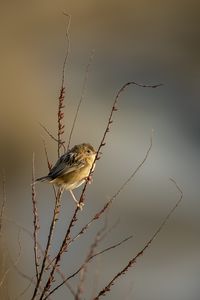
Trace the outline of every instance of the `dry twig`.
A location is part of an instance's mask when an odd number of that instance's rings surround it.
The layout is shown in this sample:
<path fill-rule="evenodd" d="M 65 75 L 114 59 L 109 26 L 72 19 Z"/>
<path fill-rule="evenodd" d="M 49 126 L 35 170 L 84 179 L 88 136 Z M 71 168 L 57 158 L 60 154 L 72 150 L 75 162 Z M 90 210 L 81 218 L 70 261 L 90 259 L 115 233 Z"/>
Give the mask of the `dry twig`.
<path fill-rule="evenodd" d="M 93 300 L 97 300 L 102 296 L 103 296 L 108 292 L 109 292 L 111 288 L 114 284 L 116 280 L 127 272 L 129 268 L 133 266 L 133 265 L 139 257 L 143 255 L 150 245 L 158 235 L 165 225 L 173 213 L 181 202 L 183 197 L 183 193 L 180 187 L 179 187 L 174 179 L 170 178 L 170 179 L 174 184 L 180 195 L 179 199 L 178 200 L 164 219 L 160 225 L 152 236 L 149 240 L 144 246 L 136 255 L 136 256 L 132 258 L 124 268 L 114 276 L 112 280 L 103 288 Z"/>
<path fill-rule="evenodd" d="M 54 210 L 52 220 L 50 227 L 47 243 L 44 254 L 41 268 L 35 289 L 33 295 L 31 299 L 33 300 L 36 297 L 43 274 L 45 270 L 46 261 L 47 261 L 52 239 L 55 226 L 57 219 L 58 221 L 58 216 L 60 211 L 61 203 L 61 198 L 63 190 L 59 189 L 56 195 L 56 198 Z"/>
<path fill-rule="evenodd" d="M 96 162 L 100 157 L 99 156 L 102 146 L 103 148 L 106 144 L 105 140 L 107 135 L 110 130 L 111 125 L 113 122 L 113 114 L 118 110 L 117 108 L 117 104 L 120 96 L 128 86 L 133 85 L 134 85 L 145 88 L 156 88 L 162 85 L 162 84 L 153 85 L 149 85 L 139 84 L 135 82 L 131 81 L 126 83 L 120 88 L 115 97 L 113 104 L 111 108 L 110 114 L 108 120 L 105 131 L 104 130 L 103 136 L 101 140 L 100 144 L 97 150 L 96 156 L 92 166 L 90 170 L 90 174 L 88 176 L 89 178 L 91 174 L 94 166 Z M 84 203 L 84 198 L 87 186 L 89 181 L 87 179 L 84 186 L 80 197 L 79 203 L 80 205 L 83 201 Z M 75 217 L 76 219 L 76 214 Z"/>
<path fill-rule="evenodd" d="M 8 218 L 4 218 L 3 220 L 12 224 L 16 227 L 23 231 L 24 232 L 33 240 L 33 235 L 31 231 L 20 224 L 13 220 Z M 36 284 L 35 276 L 32 278 L 27 275 L 20 270 L 19 269 L 16 264 L 15 266 L 13 262 L 11 256 L 10 259 L 12 263 L 13 267 L 17 272 L 20 276 L 28 280 L 30 282 L 28 283 Z M 69 289 L 73 296 L 76 294 L 72 287 L 70 286 L 68 282 L 66 282 L 65 286 Z M 41 255 L 45 256 L 43 255 L 45 254 L 42 248 L 42 247 L 38 241 L 37 240 L 37 245 L 40 252 L 40 256 Z M 57 268 L 56 271 L 60 276 L 63 281 L 65 278 L 64 274 L 61 272 L 59 268 Z M 47 258 L 47 262 L 50 263 L 50 259 L 48 255 Z M 40 286 L 40 291 L 42 291 L 42 289 Z M 28 290 L 28 287 L 27 288 Z"/>
<path fill-rule="evenodd" d="M 69 225 L 62 243 L 58 252 L 56 256 L 53 261 L 54 261 L 54 263 L 51 270 L 50 275 L 45 285 L 43 294 L 41 296 L 40 300 L 42 300 L 45 293 L 49 290 L 54 279 L 54 274 L 57 267 L 61 259 L 62 254 L 67 250 L 69 243 L 71 230 L 77 220 L 77 214 L 79 210 L 79 208 L 84 201 L 84 198 L 86 191 L 87 186 L 89 181 L 87 179 L 86 182 L 83 188 L 79 201 L 79 206 L 77 205 Z M 155 88 L 161 85 L 162 84 L 154 85 L 147 85 L 139 84 L 135 82 L 129 82 L 125 84 L 124 84 L 117 93 L 114 100 L 105 130 L 99 146 L 97 152 L 94 162 L 90 170 L 88 177 L 89 178 L 92 172 L 95 163 L 99 158 L 100 151 L 103 146 L 105 146 L 105 140 L 108 132 L 109 132 L 111 124 L 113 123 L 113 113 L 118 110 L 117 109 L 116 105 L 121 94 L 129 85 L 134 85 L 147 88 Z M 113 200 L 121 191 L 124 187 L 125 186 L 122 186 L 117 194 L 117 195 L 114 196 L 112 200 L 107 203 L 100 213 L 101 214 L 104 212 Z M 96 214 L 95 219 L 96 219 L 100 218 L 98 214 Z M 126 181 L 128 182 L 130 181 L 132 177 Z M 125 185 L 127 184 L 126 182 Z"/>
<path fill-rule="evenodd" d="M 129 236 L 121 241 L 109 247 L 104 249 L 104 250 L 97 252 L 93 254 L 89 257 L 88 258 L 78 269 L 78 270 L 68 277 L 62 282 L 58 285 L 51 291 L 48 293 L 44 299 L 45 300 L 58 289 L 70 279 L 74 277 L 84 268 L 85 264 L 86 264 L 90 261 L 97 256 L 98 256 L 115 248 L 116 248 L 126 242 L 132 238 L 132 236 Z"/>
<path fill-rule="evenodd" d="M 64 144 L 66 143 L 64 141 L 60 141 L 56 138 L 55 137 L 54 135 L 50 133 L 50 132 L 43 124 L 39 123 L 40 125 L 49 136 L 50 138 L 58 144 L 59 143 L 61 148 L 61 145 L 63 147 L 63 151 L 67 150 L 66 149 Z"/>
<path fill-rule="evenodd" d="M 146 161 L 150 153 L 152 146 L 152 136 L 151 136 L 149 148 L 148 148 L 144 158 L 130 176 L 124 182 L 117 191 L 105 204 L 102 209 L 97 212 L 89 222 L 83 227 L 82 228 L 77 235 L 76 235 L 70 240 L 68 245 L 69 245 L 77 239 L 91 226 L 93 222 L 99 219 L 110 206 L 113 202 L 119 195 L 129 182 L 134 178 L 138 171 L 139 171 Z"/>
<path fill-rule="evenodd" d="M 84 283 L 86 279 L 87 267 L 88 263 L 88 259 L 94 254 L 97 247 L 99 243 L 105 236 L 103 233 L 104 233 L 107 227 L 107 214 L 105 220 L 105 221 L 103 226 L 96 234 L 93 242 L 90 247 L 88 254 L 86 257 L 85 262 L 85 264 L 83 268 L 80 272 L 80 278 L 75 297 L 75 300 L 79 300 L 81 296 L 83 293 Z"/>
<path fill-rule="evenodd" d="M 51 165 L 48 155 L 46 144 L 44 139 L 42 136 L 43 145 L 46 159 L 49 171 L 50 171 L 52 167 L 52 163 Z M 56 189 L 54 185 L 53 186 L 52 184 L 55 200 L 57 196 L 56 195 Z"/>
<path fill-rule="evenodd" d="M 34 221 L 33 219 L 34 227 L 33 237 L 34 239 L 34 254 L 36 273 L 36 277 L 38 281 L 39 278 L 39 263 L 38 246 L 37 248 L 38 242 L 38 235 L 40 226 L 39 223 L 39 217 L 38 213 L 36 196 L 35 185 L 35 156 L 33 152 L 32 163 L 32 197 L 33 211 Z"/>
<path fill-rule="evenodd" d="M 64 129 L 65 125 L 63 124 L 64 114 L 63 110 L 64 106 L 65 90 L 64 84 L 65 80 L 65 70 L 68 57 L 69 56 L 70 46 L 69 31 L 71 23 L 71 16 L 65 13 L 64 14 L 68 19 L 68 21 L 66 31 L 67 46 L 66 53 L 64 59 L 62 70 L 61 86 L 58 101 L 58 111 L 57 115 L 58 119 L 57 118 L 58 128 L 57 138 L 58 142 L 58 157 L 60 157 L 60 150 L 61 146 L 66 147 L 64 146 L 65 142 L 62 139 L 62 137 L 64 133 Z"/>
<path fill-rule="evenodd" d="M 49 171 L 51 170 L 52 166 L 52 165 L 49 159 L 46 145 L 45 139 L 42 137 L 42 139 L 44 150 L 47 163 L 47 164 Z"/>
<path fill-rule="evenodd" d="M 73 132 L 75 127 L 78 115 L 80 108 L 81 105 L 84 98 L 87 84 L 88 79 L 89 71 L 94 55 L 94 51 L 93 49 L 90 55 L 89 61 L 86 67 L 85 75 L 83 83 L 81 95 L 76 111 L 72 125 L 71 130 L 69 136 L 67 148 L 68 151 L 69 149 L 72 137 Z"/>
<path fill-rule="evenodd" d="M 58 148 L 57 146 L 58 157 L 60 157 L 60 152 L 61 146 L 65 148 L 64 144 L 66 143 L 62 140 L 62 137 L 64 133 L 64 127 L 65 125 L 63 124 L 64 114 L 63 110 L 64 106 L 65 86 L 64 88 L 65 76 L 65 70 L 67 61 L 69 54 L 70 46 L 69 31 L 71 20 L 71 16 L 64 13 L 64 15 L 69 18 L 68 19 L 66 31 L 67 47 L 62 68 L 61 86 L 59 94 L 58 103 L 57 123 L 58 125 L 57 136 L 57 140 Z M 39 286 L 41 282 L 43 274 L 45 270 L 45 266 L 47 259 L 51 243 L 56 222 L 57 221 L 60 210 L 61 202 L 61 198 L 63 191 L 64 190 L 59 189 L 56 195 L 54 211 L 52 221 L 50 227 L 48 238 L 48 239 L 42 264 L 41 269 L 37 282 L 32 298 L 32 300 L 34 300 L 37 294 Z M 54 270 L 54 272 L 56 271 L 57 267 L 57 265 Z M 43 292 L 41 296 L 42 297 L 43 297 Z M 48 130 L 46 130 L 47 132 L 48 134 Z M 55 140 L 53 136 L 52 138 Z"/>
<path fill-rule="evenodd" d="M 99 146 L 97 152 L 94 162 L 90 170 L 89 178 L 91 174 L 94 166 L 94 165 L 99 158 L 99 153 L 100 155 L 101 148 L 105 146 L 105 141 L 107 134 L 110 130 L 110 127 L 113 122 L 113 113 L 117 111 L 117 107 L 116 106 L 119 98 L 121 94 L 128 86 L 132 84 L 137 86 L 151 88 L 155 88 L 161 86 L 161 84 L 155 85 L 147 85 L 139 84 L 135 82 L 129 82 L 125 84 L 124 84 L 120 90 L 118 91 L 113 103 L 111 110 L 105 130 Z M 73 226 L 77 219 L 77 214 L 79 210 L 79 206 L 84 202 L 84 198 L 86 191 L 87 186 L 89 181 L 87 179 L 86 181 L 82 191 L 79 201 L 79 205 L 76 209 L 70 223 L 64 240 L 62 245 L 66 245 L 63 248 L 62 252 L 66 251 L 67 246 L 66 243 L 69 238 L 70 233 Z M 126 184 L 130 181 L 135 174 L 133 174 L 127 181 L 127 183 L 125 182 L 123 186 L 119 189 L 117 193 L 110 202 L 112 202 L 115 197 L 119 194 Z M 144 161 L 139 165 L 138 170 L 143 165 L 146 159 L 146 157 Z M 151 146 L 147 153 L 147 157 L 151 149 Z M 104 210 L 105 212 L 105 209 L 111 204 L 107 204 Z M 95 218 L 99 218 L 97 214 Z M 137 169 L 136 172 L 138 171 Z"/>
<path fill-rule="evenodd" d="M 81 296 L 81 294 L 83 294 L 84 283 L 86 279 L 87 269 L 87 267 L 89 263 L 89 258 L 95 253 L 96 249 L 101 241 L 119 224 L 119 220 L 117 220 L 107 231 L 107 214 L 106 216 L 104 226 L 99 230 L 95 236 L 94 242 L 91 245 L 87 256 L 85 260 L 85 264 L 83 268 L 80 272 L 80 279 L 79 284 L 78 286 L 75 300 L 79 300 Z"/>

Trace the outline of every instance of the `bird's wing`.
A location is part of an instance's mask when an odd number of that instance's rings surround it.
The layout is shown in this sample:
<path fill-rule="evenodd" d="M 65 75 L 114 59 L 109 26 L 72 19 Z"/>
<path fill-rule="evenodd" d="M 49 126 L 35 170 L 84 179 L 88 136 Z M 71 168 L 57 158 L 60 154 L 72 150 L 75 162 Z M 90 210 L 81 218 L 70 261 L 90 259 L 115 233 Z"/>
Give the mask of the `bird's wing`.
<path fill-rule="evenodd" d="M 53 168 L 51 170 L 48 175 L 51 179 L 54 179 L 58 177 L 73 171 L 81 168 L 85 165 L 85 161 L 84 160 L 76 159 L 76 153 L 69 151 L 60 157 Z"/>

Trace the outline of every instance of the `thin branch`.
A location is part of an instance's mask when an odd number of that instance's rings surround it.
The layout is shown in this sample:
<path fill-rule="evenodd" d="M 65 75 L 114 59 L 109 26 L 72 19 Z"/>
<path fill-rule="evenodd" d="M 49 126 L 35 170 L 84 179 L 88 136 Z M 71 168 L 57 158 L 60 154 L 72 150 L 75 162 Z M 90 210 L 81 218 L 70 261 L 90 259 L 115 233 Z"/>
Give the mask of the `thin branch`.
<path fill-rule="evenodd" d="M 109 235 L 112 230 L 113 232 L 113 228 L 114 229 L 118 226 L 120 222 L 120 218 L 118 218 L 114 224 L 109 228 L 108 228 L 107 232 L 106 230 L 104 234 L 103 232 L 101 236 L 99 239 L 99 241 L 101 241 Z"/>
<path fill-rule="evenodd" d="M 108 214 L 106 214 L 105 219 L 104 226 L 99 230 L 95 236 L 94 242 L 91 245 L 87 256 L 85 260 L 86 263 L 85 264 L 84 268 L 81 270 L 80 275 L 80 279 L 79 284 L 78 286 L 75 300 L 79 300 L 81 296 L 82 293 L 83 295 L 83 291 L 84 283 L 86 279 L 87 270 L 88 260 L 95 252 L 96 249 L 101 241 L 108 236 L 108 235 L 119 223 L 119 218 L 107 231 L 108 215 Z M 108 211 L 106 212 L 108 213 Z"/>
<path fill-rule="evenodd" d="M 58 289 L 66 282 L 70 279 L 74 277 L 84 268 L 85 264 L 92 260 L 94 258 L 98 256 L 115 248 L 116 248 L 126 242 L 132 238 L 132 236 L 130 236 L 117 243 L 94 254 L 87 258 L 89 259 L 83 263 L 79 268 L 78 270 L 68 277 L 62 282 L 58 285 L 52 290 L 50 291 L 44 299 L 45 300 Z"/>
<path fill-rule="evenodd" d="M 21 225 L 10 219 L 6 219 L 6 221 L 13 223 L 16 226 L 20 228 L 24 231 L 33 239 L 33 235 L 32 235 L 31 231 Z M 45 154 L 47 162 L 47 164 L 50 171 L 51 168 L 51 164 L 49 160 L 48 154 L 45 141 L 43 137 L 42 138 L 44 149 Z M 58 195 L 56 194 L 56 190 L 54 185 L 53 184 L 53 189 L 56 200 L 57 198 L 56 202 L 55 207 L 59 208 L 59 204 L 58 202 L 60 201 Z M 73 296 L 75 296 L 75 292 L 71 286 L 67 283 L 66 282 L 66 287 L 69 289 Z M 65 279 L 65 277 L 63 273 L 61 272 L 59 268 L 57 268 L 56 271 L 63 280 Z M 37 245 L 40 250 L 41 254 L 43 254 L 45 258 L 45 253 L 44 251 L 43 251 L 41 246 L 37 240 Z M 50 259 L 48 255 L 48 254 L 47 255 L 46 253 L 47 261 L 50 265 Z M 55 222 L 56 217 L 55 214 L 56 210 L 54 208 L 54 215 L 53 217 Z M 50 246 L 47 241 L 47 246 L 50 247 Z M 49 234 L 49 238 L 52 239 L 52 236 L 51 238 Z M 48 253 L 50 249 L 48 250 L 46 249 Z M 51 230 L 53 230 L 52 228 L 51 226 Z M 53 231 L 51 234 L 53 235 Z M 49 243 L 51 242 L 50 240 Z M 51 225 L 52 227 L 52 224 Z M 40 289 L 41 291 L 41 288 Z"/>
<path fill-rule="evenodd" d="M 42 140 L 44 149 L 47 165 L 49 170 L 50 171 L 52 167 L 52 164 L 49 159 L 46 145 L 45 139 L 42 137 L 41 136 Z"/>
<path fill-rule="evenodd" d="M 43 144 L 46 160 L 49 171 L 51 170 L 52 166 L 52 164 L 51 164 L 49 159 L 47 150 L 46 143 L 43 137 L 42 138 Z M 56 199 L 56 189 L 54 185 L 52 185 L 53 190 L 55 199 Z"/>
<path fill-rule="evenodd" d="M 64 128 L 65 126 L 62 121 L 64 118 L 64 114 L 63 110 L 64 106 L 65 88 L 63 87 L 61 87 L 59 98 L 58 111 L 58 157 L 60 157 L 60 151 L 61 145 L 65 145 L 63 144 L 66 142 L 62 141 L 62 136 L 64 133 Z"/>
<path fill-rule="evenodd" d="M 149 155 L 152 148 L 153 142 L 153 130 L 152 133 L 150 140 L 150 144 L 145 155 L 143 160 L 140 162 L 138 166 L 124 182 L 113 196 L 108 200 L 100 211 L 96 213 L 90 221 L 80 230 L 78 234 L 76 234 L 73 238 L 69 239 L 67 247 L 68 247 L 77 239 L 83 234 L 84 234 L 87 229 L 91 226 L 93 222 L 97 220 L 108 210 L 111 205 L 130 181 L 132 180 L 145 163 Z M 49 267 L 55 261 L 57 256 L 53 258 L 48 266 Z M 63 252 L 66 251 L 65 249 Z"/>
<path fill-rule="evenodd" d="M 139 164 L 138 166 L 128 178 L 128 179 L 124 181 L 124 182 L 117 191 L 105 204 L 102 209 L 97 212 L 89 222 L 83 227 L 82 228 L 79 233 L 70 240 L 68 244 L 69 245 L 77 239 L 91 226 L 94 221 L 98 220 L 116 199 L 129 182 L 135 177 L 138 172 L 142 167 L 145 163 L 149 155 L 152 148 L 152 143 L 153 143 L 152 139 L 152 135 L 150 139 L 150 144 L 145 155 L 143 159 Z"/>
<path fill-rule="evenodd" d="M 48 154 L 45 141 L 43 138 L 43 142 L 45 154 L 47 163 L 49 170 L 50 172 L 51 168 L 51 164 L 48 157 Z M 73 296 L 77 295 L 76 294 L 74 290 L 72 288 L 67 282 L 66 285 L 68 289 L 69 289 Z M 58 274 L 59 274 L 63 281 L 65 278 L 65 277 L 63 273 L 61 272 L 59 268 L 56 269 L 56 270 Z M 48 269 L 50 265 L 50 261 L 51 262 L 49 257 L 47 257 L 47 260 L 49 264 L 46 268 L 47 269 Z M 56 192 L 55 187 L 53 184 L 53 189 L 55 197 L 56 197 Z"/>
<path fill-rule="evenodd" d="M 24 290 L 20 292 L 22 293 L 18 293 L 20 294 L 16 296 L 15 300 L 21 299 L 19 300 L 21 300 L 22 296 L 24 296 L 27 291 L 28 291 L 32 284 L 36 285 L 36 279 L 34 275 L 32 278 L 20 270 L 16 264 L 15 266 L 13 262 L 12 261 L 11 256 L 10 259 L 13 265 L 13 267 L 18 274 L 20 276 L 25 279 L 29 282 L 27 286 L 23 289 Z M 42 291 L 42 289 L 40 286 L 40 290 Z"/>
<path fill-rule="evenodd" d="M 95 267 L 94 273 L 92 286 L 92 290 L 90 300 L 92 299 L 97 292 L 99 283 L 99 280 L 101 275 L 99 269 L 99 265 L 101 265 L 101 258 L 99 258 Z"/>
<path fill-rule="evenodd" d="M 174 179 L 170 178 L 170 179 L 174 184 L 180 195 L 180 196 L 178 200 L 164 219 L 160 225 L 152 236 L 149 240 L 139 252 L 137 253 L 135 257 L 133 257 L 123 269 L 113 277 L 113 278 L 98 294 L 93 300 L 98 300 L 101 296 L 105 296 L 106 293 L 110 291 L 111 287 L 114 285 L 116 280 L 127 272 L 129 268 L 133 266 L 133 264 L 135 264 L 137 259 L 144 254 L 144 253 L 150 245 L 159 234 L 173 213 L 181 202 L 183 197 L 183 193 L 180 187 L 179 187 Z"/>
<path fill-rule="evenodd" d="M 84 78 L 83 83 L 81 94 L 81 95 L 76 111 L 72 125 L 71 130 L 69 136 L 67 148 L 67 152 L 69 149 L 73 133 L 76 123 L 77 119 L 81 104 L 82 104 L 85 94 L 87 83 L 88 79 L 89 71 L 92 61 L 94 57 L 94 51 L 93 49 L 90 55 L 88 64 L 87 64 Z"/>
<path fill-rule="evenodd" d="M 39 123 L 40 125 L 49 136 L 50 138 L 54 140 L 54 141 L 58 143 L 58 139 L 57 139 L 52 135 L 54 134 L 51 134 L 49 130 L 41 123 Z"/>
<path fill-rule="evenodd" d="M 13 220 L 8 218 L 4 218 L 3 220 L 13 224 L 14 225 L 24 232 L 33 240 L 33 235 L 31 231 L 25 227 Z M 11 256 L 10 259 L 15 269 L 19 274 L 20 275 L 26 279 L 30 281 L 31 279 L 33 284 L 37 282 L 34 280 L 35 276 L 32 278 L 28 276 L 21 271 L 20 271 L 16 265 L 15 267 L 13 262 Z M 76 294 L 72 287 L 70 286 L 68 282 L 66 282 L 65 286 L 69 289 L 73 296 Z M 66 279 L 65 278 L 64 274 L 61 272 L 59 268 L 57 268 L 56 271 L 58 273 L 62 280 Z M 39 250 L 42 256 L 43 254 L 44 256 L 44 252 L 42 248 L 42 247 L 38 241 L 37 240 L 37 245 Z M 47 258 L 47 262 L 50 263 L 50 259 L 48 255 Z M 40 290 L 42 291 L 42 289 L 40 286 Z"/>
<path fill-rule="evenodd" d="M 97 290 L 97 289 L 100 273 L 98 269 L 98 266 L 97 266 L 95 271 L 93 283 L 92 295 L 94 296 L 96 294 Z M 106 233 L 102 233 L 101 238 L 100 236 L 99 242 L 101 241 L 109 235 L 111 231 L 117 227 L 120 222 L 120 221 L 119 217 L 116 222 L 109 228 L 108 229 L 108 230 L 104 232 Z M 92 299 L 92 296 L 91 297 Z"/>
<path fill-rule="evenodd" d="M 135 176 L 145 163 L 149 155 L 152 148 L 153 142 L 152 135 L 151 135 L 149 148 L 148 149 L 143 160 L 142 160 L 138 166 L 134 171 L 128 178 L 121 186 L 118 190 L 110 199 L 104 206 L 101 211 L 100 211 L 96 214 L 94 218 L 97 219 L 101 216 L 100 215 L 104 213 L 104 212 L 112 203 L 127 185 Z"/>
<path fill-rule="evenodd" d="M 59 142 L 62 147 L 63 147 L 63 151 L 67 151 L 66 150 L 64 143 L 66 143 L 64 141 L 60 141 L 60 143 L 58 139 L 54 137 L 54 135 L 50 133 L 50 132 L 43 124 L 39 123 L 40 125 L 49 136 L 51 139 L 57 143 Z"/>
<path fill-rule="evenodd" d="M 29 282 L 27 286 L 23 289 L 24 290 L 20 292 L 19 295 L 16 296 L 15 300 L 19 299 L 21 300 L 22 296 L 24 296 L 27 291 L 28 291 L 32 284 L 36 285 L 36 279 L 34 275 L 31 279 L 31 277 L 27 275 L 18 268 L 18 266 L 13 264 L 11 257 L 10 258 L 12 263 L 15 270 L 18 274 L 20 276 L 25 279 Z M 40 286 L 40 290 L 42 290 L 41 288 Z"/>
<path fill-rule="evenodd" d="M 71 230 L 77 220 L 77 214 L 79 210 L 81 205 L 84 201 L 84 198 L 89 180 L 86 180 L 79 200 L 79 204 L 76 208 L 70 222 L 64 238 L 59 250 L 55 258 L 55 259 L 51 272 L 44 288 L 44 291 L 40 298 L 40 300 L 42 300 L 45 293 L 49 290 L 52 283 L 54 279 L 54 274 L 57 267 L 61 259 L 62 254 L 67 250 L 70 237 Z M 124 84 L 117 93 L 114 100 L 105 130 L 99 146 L 97 151 L 95 159 L 91 167 L 88 177 L 89 178 L 96 162 L 99 158 L 100 151 L 103 146 L 105 146 L 105 140 L 108 132 L 109 132 L 111 124 L 113 123 L 113 113 L 117 111 L 116 105 L 121 94 L 129 85 L 134 85 L 142 87 L 155 88 L 161 85 L 162 84 L 154 85 L 147 85 L 139 84 L 135 82 L 129 82 L 125 84 Z M 103 210 L 101 214 L 104 212 L 109 205 L 109 201 L 103 209 Z M 110 202 L 111 203 L 116 196 L 114 196 L 114 197 Z M 96 214 L 95 219 L 99 218 Z"/>
<path fill-rule="evenodd" d="M 56 222 L 58 219 L 59 214 L 60 212 L 61 202 L 61 198 L 63 191 L 64 190 L 59 189 L 56 196 L 55 206 L 54 209 L 52 221 L 50 226 L 48 238 L 46 247 L 43 259 L 41 268 L 35 289 L 33 295 L 31 299 L 33 300 L 36 297 L 38 290 L 43 274 L 45 270 L 46 260 L 47 262 L 48 255 L 50 248 L 54 230 Z"/>
<path fill-rule="evenodd" d="M 86 262 L 83 268 L 80 272 L 80 278 L 75 297 L 75 300 L 79 300 L 83 292 L 84 283 L 86 279 L 88 260 L 89 257 L 93 255 L 99 243 L 102 239 L 102 237 L 105 237 L 105 234 L 104 234 L 107 227 L 107 222 L 108 224 L 107 218 L 107 214 L 105 220 L 103 227 L 102 227 L 96 234 L 93 242 L 90 247 L 88 254 L 86 257 L 85 262 Z"/>
<path fill-rule="evenodd" d="M 68 18 L 68 20 L 66 30 L 66 35 L 67 47 L 65 56 L 62 69 L 62 73 L 61 86 L 64 86 L 65 78 L 65 70 L 67 61 L 70 51 L 70 39 L 69 32 L 71 24 L 71 15 L 70 15 L 67 13 L 63 12 L 63 15 Z"/>
<path fill-rule="evenodd" d="M 32 197 L 33 211 L 34 221 L 33 219 L 34 227 L 33 237 L 34 239 L 34 255 L 35 263 L 36 275 L 37 281 L 39 278 L 39 264 L 38 247 L 37 248 L 38 240 L 38 235 L 40 226 L 39 223 L 39 217 L 38 213 L 36 196 L 35 185 L 35 155 L 33 152 L 32 163 Z"/>
<path fill-rule="evenodd" d="M 64 59 L 62 69 L 62 74 L 60 91 L 58 101 L 58 109 L 57 118 L 58 129 L 57 133 L 58 147 L 58 157 L 60 157 L 60 149 L 62 145 L 63 147 L 65 143 L 62 139 L 62 137 L 64 133 L 64 129 L 65 125 L 63 124 L 64 114 L 63 110 L 64 106 L 65 90 L 64 84 L 65 82 L 65 70 L 67 61 L 69 54 L 70 48 L 70 44 L 69 31 L 71 23 L 71 16 L 65 13 L 64 14 L 68 19 L 66 31 L 66 35 L 67 45 L 66 53 Z"/>
<path fill-rule="evenodd" d="M 119 246 L 125 242 L 131 239 L 133 236 L 130 236 L 121 241 L 116 244 L 113 245 L 105 249 L 98 252 L 91 256 L 90 260 L 95 257 L 106 252 Z"/>
<path fill-rule="evenodd" d="M 69 290 L 74 297 L 76 296 L 76 293 L 72 287 L 68 282 L 65 282 L 65 285 Z M 66 278 L 62 271 L 58 268 L 57 267 L 56 271 L 60 276 L 63 281 L 65 281 Z"/>
<path fill-rule="evenodd" d="M 0 216 L 0 237 L 1 239 L 2 231 L 3 218 L 5 210 L 6 198 L 6 183 L 5 172 L 3 169 L 2 174 L 2 180 L 3 196 L 1 209 Z"/>
<path fill-rule="evenodd" d="M 121 88 L 117 93 L 112 106 L 111 110 L 105 130 L 96 154 L 96 156 L 90 171 L 88 178 L 89 178 L 96 162 L 99 158 L 99 156 L 101 148 L 105 146 L 105 141 L 107 134 L 110 130 L 110 127 L 113 122 L 113 115 L 117 110 L 116 106 L 118 102 L 118 100 L 122 92 L 130 85 L 134 85 L 146 88 L 156 88 L 162 85 L 163 84 L 151 85 L 147 85 L 139 84 L 135 82 L 129 82 L 125 84 L 121 87 Z M 77 214 L 79 210 L 79 207 L 84 200 L 84 198 L 89 180 L 86 180 L 85 184 L 82 191 L 79 201 L 79 205 L 76 209 L 70 223 L 64 240 L 62 246 L 61 245 L 60 251 L 64 252 L 67 248 L 67 241 L 69 238 L 70 233 L 73 226 L 77 219 Z M 144 161 L 140 164 L 136 170 L 121 187 L 115 195 L 113 196 L 100 213 L 101 214 L 102 214 L 122 190 L 125 186 L 135 175 L 144 163 L 146 160 L 151 149 L 152 145 L 152 138 L 151 140 L 151 144 L 146 156 L 145 157 Z M 96 214 L 95 219 L 98 219 L 98 214 Z"/>
<path fill-rule="evenodd" d="M 44 149 L 47 163 L 49 171 L 50 171 L 52 166 L 49 160 L 46 144 L 44 139 L 42 137 Z M 66 286 L 70 291 L 75 298 L 75 296 L 76 294 L 72 287 L 67 283 L 66 282 Z M 56 271 L 60 276 L 63 281 L 65 278 L 64 274 L 61 272 L 59 268 L 57 268 Z M 50 265 L 51 260 L 50 259 L 48 255 L 47 258 L 47 262 L 50 264 L 46 267 L 48 268 Z M 56 190 L 54 185 L 53 184 L 53 189 L 55 197 L 56 197 Z"/>
<path fill-rule="evenodd" d="M 113 114 L 118 110 L 117 107 L 118 101 L 121 94 L 125 91 L 128 86 L 133 85 L 134 85 L 145 88 L 156 88 L 160 86 L 162 86 L 162 84 L 152 85 L 148 85 L 140 84 L 132 81 L 124 84 L 118 91 L 115 97 L 113 104 L 111 108 L 110 114 L 108 120 L 105 131 L 104 130 L 103 136 L 101 140 L 100 144 L 97 150 L 96 156 L 92 166 L 91 167 L 88 177 L 89 178 L 94 168 L 94 166 L 97 160 L 100 158 L 99 155 L 101 152 L 101 148 L 105 146 L 106 144 L 105 140 L 108 133 L 113 122 Z M 79 206 L 83 201 L 84 203 L 84 198 L 87 186 L 89 182 L 89 180 L 86 180 L 85 184 L 82 191 L 79 202 Z M 76 218 L 76 213 L 75 215 L 75 220 Z"/>

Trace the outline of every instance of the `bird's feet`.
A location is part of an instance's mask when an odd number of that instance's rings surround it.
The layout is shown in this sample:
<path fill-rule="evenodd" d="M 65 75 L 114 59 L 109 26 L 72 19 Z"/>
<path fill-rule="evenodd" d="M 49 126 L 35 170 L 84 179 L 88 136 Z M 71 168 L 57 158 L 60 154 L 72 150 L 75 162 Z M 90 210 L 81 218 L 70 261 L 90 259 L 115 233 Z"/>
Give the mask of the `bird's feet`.
<path fill-rule="evenodd" d="M 72 190 L 69 190 L 69 191 L 71 194 L 73 199 L 76 203 L 77 206 L 82 212 L 84 204 L 83 202 L 78 203 L 80 202 L 76 199 L 75 195 L 74 195 Z"/>
<path fill-rule="evenodd" d="M 84 203 L 82 201 L 81 203 L 77 203 L 77 207 L 79 207 L 82 212 L 84 205 Z"/>

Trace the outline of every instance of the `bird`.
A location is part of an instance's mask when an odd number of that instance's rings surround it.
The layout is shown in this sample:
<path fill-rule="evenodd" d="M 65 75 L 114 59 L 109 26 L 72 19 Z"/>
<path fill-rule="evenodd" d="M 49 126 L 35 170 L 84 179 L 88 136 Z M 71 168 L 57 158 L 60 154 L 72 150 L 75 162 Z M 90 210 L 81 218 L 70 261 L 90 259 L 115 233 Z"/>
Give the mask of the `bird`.
<path fill-rule="evenodd" d="M 47 175 L 36 179 L 36 181 L 42 181 L 40 182 L 46 181 L 50 183 L 55 184 L 63 190 L 68 190 L 71 194 L 73 199 L 76 203 L 78 207 L 82 210 L 84 203 L 79 203 L 72 191 L 80 186 L 87 180 L 91 183 L 91 178 L 89 177 L 90 173 L 94 171 L 95 165 L 95 161 L 97 153 L 92 145 L 88 143 L 82 143 L 75 146 L 69 150 L 60 157 Z"/>

